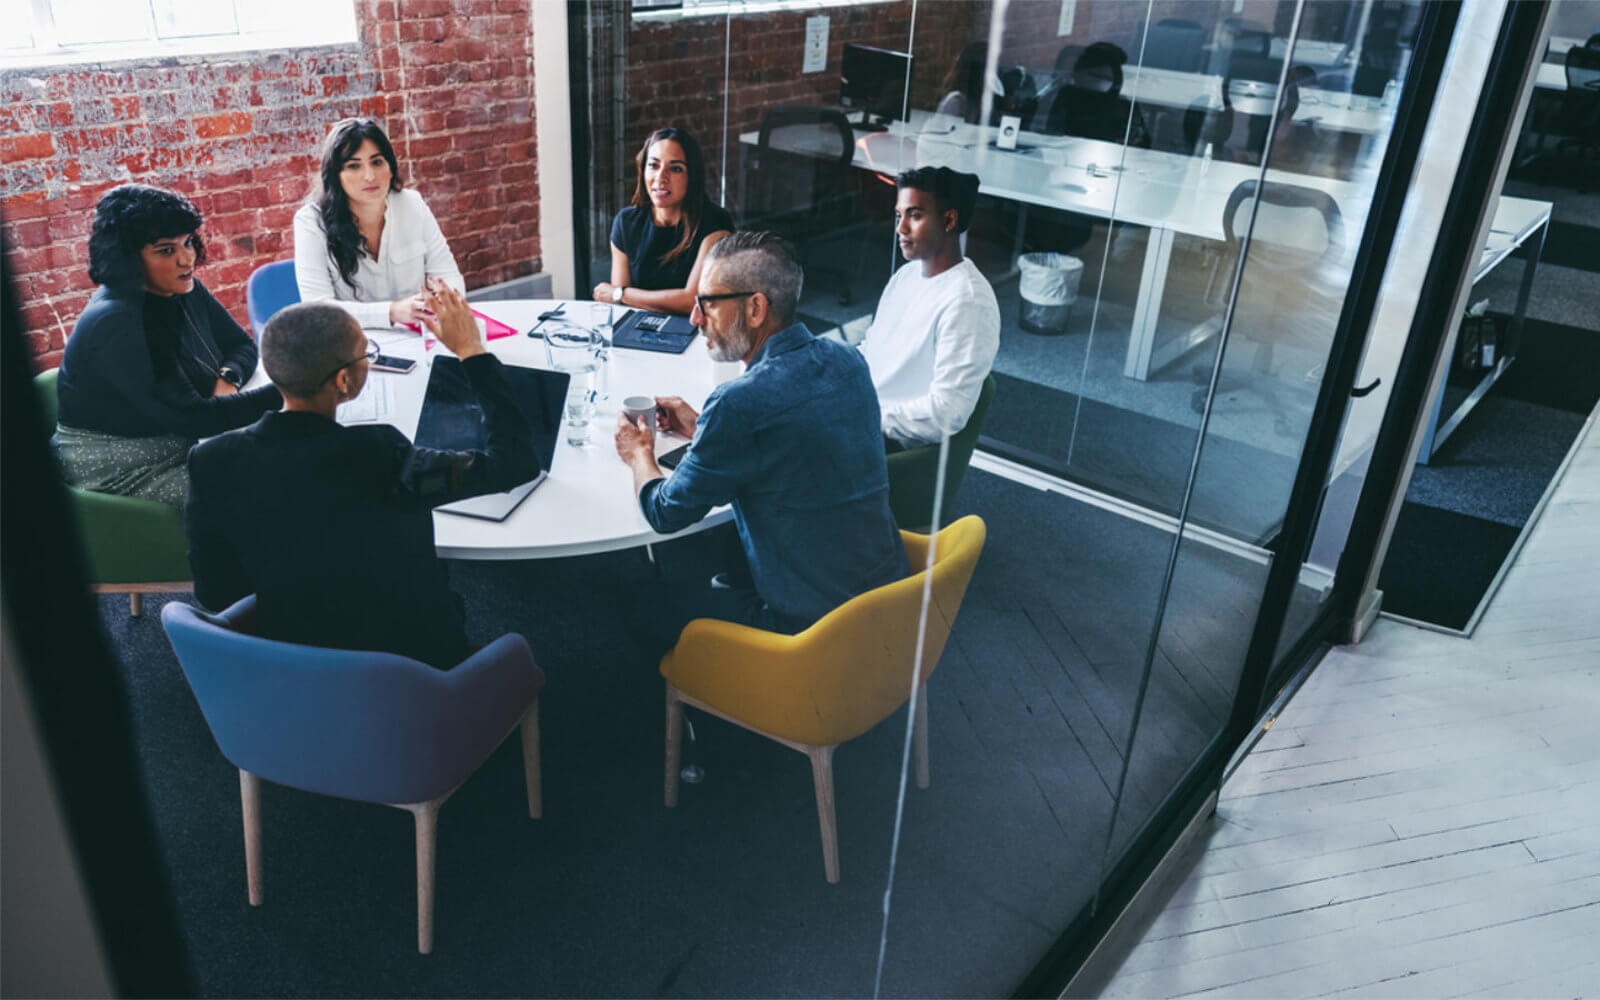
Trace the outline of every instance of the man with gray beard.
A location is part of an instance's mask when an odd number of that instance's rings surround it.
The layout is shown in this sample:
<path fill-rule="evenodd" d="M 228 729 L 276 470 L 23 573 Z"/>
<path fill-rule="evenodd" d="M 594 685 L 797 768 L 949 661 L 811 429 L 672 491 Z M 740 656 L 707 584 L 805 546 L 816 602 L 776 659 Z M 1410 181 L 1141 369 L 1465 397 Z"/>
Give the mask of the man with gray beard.
<path fill-rule="evenodd" d="M 657 398 L 659 427 L 692 437 L 688 451 L 669 478 L 656 463 L 649 427 L 620 419 L 615 441 L 619 456 L 630 466 L 643 514 L 655 530 L 669 534 L 696 523 L 717 505 L 731 503 L 746 566 L 729 567 L 726 583 L 665 587 L 636 604 L 646 619 L 640 623 L 652 641 L 670 649 L 685 623 L 695 618 L 716 618 L 790 634 L 803 630 L 849 598 L 907 575 L 907 557 L 888 505 L 888 481 L 877 398 L 867 366 L 857 350 L 815 335 L 794 318 L 804 275 L 793 245 L 771 233 L 736 232 L 715 244 L 703 264 L 692 321 L 703 332 L 713 360 L 744 362 L 745 373 L 713 390 L 700 413 L 679 397 Z"/>

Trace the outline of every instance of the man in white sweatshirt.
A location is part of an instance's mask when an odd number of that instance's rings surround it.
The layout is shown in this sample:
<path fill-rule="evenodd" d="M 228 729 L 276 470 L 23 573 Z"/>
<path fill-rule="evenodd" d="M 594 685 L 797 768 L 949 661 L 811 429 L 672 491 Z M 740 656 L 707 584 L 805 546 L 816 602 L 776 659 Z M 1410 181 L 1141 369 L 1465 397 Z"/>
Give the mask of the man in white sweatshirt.
<path fill-rule="evenodd" d="M 899 245 L 907 263 L 896 271 L 882 293 L 874 319 L 861 348 L 878 394 L 886 445 L 892 450 L 932 443 L 961 430 L 969 420 L 998 349 L 1000 320 L 997 302 L 990 284 L 961 249 L 961 236 L 972 220 L 980 178 L 943 167 L 922 167 L 902 173 L 897 180 L 896 229 Z"/>

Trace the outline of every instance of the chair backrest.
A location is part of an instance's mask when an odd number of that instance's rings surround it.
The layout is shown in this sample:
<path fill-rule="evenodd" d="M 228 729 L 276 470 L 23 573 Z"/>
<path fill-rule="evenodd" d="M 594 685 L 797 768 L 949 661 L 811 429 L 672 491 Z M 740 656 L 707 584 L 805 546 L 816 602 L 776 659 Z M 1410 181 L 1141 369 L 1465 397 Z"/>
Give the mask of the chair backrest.
<path fill-rule="evenodd" d="M 34 383 L 38 397 L 44 425 L 48 433 L 53 434 L 58 420 L 58 383 L 59 369 L 51 369 L 34 375 Z"/>
<path fill-rule="evenodd" d="M 938 444 L 930 444 L 888 455 L 891 510 L 897 524 L 912 526 L 928 525 L 931 521 L 939 451 Z M 996 391 L 996 380 L 991 373 L 985 379 L 975 406 L 965 426 L 950 438 L 942 507 L 943 517 L 948 517 L 980 435 Z"/>
<path fill-rule="evenodd" d="M 850 165 L 854 154 L 854 137 L 846 115 L 837 108 L 806 106 L 781 106 L 768 109 L 762 117 L 756 149 L 750 153 L 745 178 L 743 213 L 746 228 L 772 228 L 799 239 L 836 221 L 830 209 L 839 207 L 841 198 L 854 189 L 846 182 L 854 180 Z"/>
<path fill-rule="evenodd" d="M 814 728 L 802 742 L 824 745 L 839 743 L 863 734 L 907 701 L 913 686 L 911 669 L 916 657 L 924 582 L 930 573 L 925 567 L 931 537 L 937 538 L 926 630 L 917 684 L 927 680 L 940 659 L 987 537 L 983 519 L 971 514 L 941 530 L 936 537 L 902 532 L 912 573 L 906 578 L 862 594 L 829 613 L 798 637 L 807 646 L 808 680 L 812 690 Z"/>
<path fill-rule="evenodd" d="M 300 301 L 300 297 L 292 260 L 272 262 L 257 268 L 249 277 L 246 291 L 248 312 L 254 336 L 258 339 L 267 321 L 279 310 Z"/>
<path fill-rule="evenodd" d="M 1198 22 L 1167 17 L 1148 28 L 1142 49 L 1142 66 L 1188 72 L 1199 71 L 1203 57 L 1205 30 Z"/>
<path fill-rule="evenodd" d="M 468 672 L 437 670 L 411 659 L 391 654 L 318 648 L 260 638 L 231 627 L 253 615 L 254 598 L 248 598 L 221 616 L 211 616 L 181 602 L 168 602 L 161 613 L 166 632 L 221 752 L 234 765 L 275 783 L 349 799 L 392 804 L 427 802 L 451 790 L 484 760 L 521 716 L 532 695 L 518 699 L 519 691 L 504 691 L 492 700 L 481 697 L 482 688 L 468 687 Z M 473 657 L 527 654 L 522 637 L 508 634 Z"/>
<path fill-rule="evenodd" d="M 1600 49 L 1584 46 L 1574 46 L 1567 51 L 1565 59 L 1565 71 L 1568 93 L 1587 93 L 1587 100 L 1594 100 L 1600 86 Z"/>
<path fill-rule="evenodd" d="M 1226 203 L 1223 220 L 1225 239 L 1237 251 L 1248 228 L 1252 241 L 1252 260 L 1256 259 L 1256 246 L 1268 247 L 1274 252 L 1291 254 L 1301 263 L 1310 263 L 1336 257 L 1343 249 L 1342 215 L 1336 201 L 1327 192 L 1293 184 L 1247 180 L 1236 186 Z M 1254 227 L 1250 226 L 1251 212 L 1255 212 Z"/>

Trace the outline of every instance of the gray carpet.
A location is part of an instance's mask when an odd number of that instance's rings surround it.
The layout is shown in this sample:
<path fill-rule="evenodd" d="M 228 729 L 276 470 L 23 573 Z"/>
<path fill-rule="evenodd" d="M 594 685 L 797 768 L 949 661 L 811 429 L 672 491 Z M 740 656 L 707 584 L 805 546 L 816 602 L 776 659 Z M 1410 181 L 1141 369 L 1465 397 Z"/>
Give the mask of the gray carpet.
<path fill-rule="evenodd" d="M 478 638 L 511 628 L 525 633 L 551 678 L 542 704 L 546 818 L 534 823 L 521 811 L 519 754 L 505 746 L 445 806 L 440 831 L 436 953 L 415 955 L 411 820 L 406 813 L 267 787 L 264 797 L 267 897 L 261 909 L 246 905 L 236 774 L 218 755 L 159 628 L 159 599 L 136 621 L 121 598 L 102 598 L 102 616 L 123 661 L 148 786 L 200 989 L 207 995 L 864 995 L 873 985 L 905 716 L 902 711 L 836 755 L 843 882 L 823 882 L 809 771 L 800 755 L 715 720 L 699 719 L 688 757 L 707 772 L 671 812 L 661 807 L 661 679 L 614 613 L 614 596 L 654 585 L 639 552 L 536 563 L 452 564 Z M 1068 500 L 974 471 L 959 506 L 984 514 L 992 532 L 950 646 L 930 686 L 933 787 L 907 793 L 884 982 L 888 995 L 988 996 L 1010 991 L 1088 899 L 1098 881 L 1170 535 Z M 1119 844 L 1142 824 L 1225 719 L 1262 568 L 1202 549 L 1181 558 L 1117 831 Z M 710 546 L 689 540 L 659 547 L 669 579 L 703 570 Z"/>

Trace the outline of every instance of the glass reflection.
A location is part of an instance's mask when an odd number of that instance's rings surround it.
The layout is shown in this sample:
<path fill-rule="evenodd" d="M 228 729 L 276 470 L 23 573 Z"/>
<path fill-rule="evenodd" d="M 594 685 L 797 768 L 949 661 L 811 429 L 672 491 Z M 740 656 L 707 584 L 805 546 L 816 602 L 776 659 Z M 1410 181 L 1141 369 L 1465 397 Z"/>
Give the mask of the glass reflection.
<path fill-rule="evenodd" d="M 835 781 L 841 883 L 821 891 L 809 777 L 789 754 L 700 719 L 703 812 L 673 815 L 692 830 L 696 876 L 667 871 L 668 890 L 692 900 L 705 946 L 675 989 L 862 993 L 880 979 L 884 993 L 989 993 L 1014 987 L 1093 899 L 1106 869 L 1138 837 L 1226 722 L 1388 134 L 1419 10 L 1417 3 L 1249 1 L 1237 16 L 1230 5 L 1102 0 L 1055 3 L 905 0 L 792 11 L 757 4 L 712 16 L 590 6 L 591 248 L 603 269 L 606 227 L 632 191 L 631 151 L 658 125 L 688 127 L 704 147 L 709 191 L 743 229 L 777 229 L 802 247 L 807 272 L 800 317 L 814 332 L 861 344 L 893 274 L 908 264 L 895 236 L 896 176 L 909 169 L 940 165 L 979 177 L 979 196 L 961 249 L 993 289 L 1002 323 L 977 458 L 947 466 L 944 523 L 973 512 L 989 523 L 988 537 L 951 636 L 926 687 L 931 787 L 900 773 L 909 716 L 904 707 L 842 751 Z M 752 941 L 794 956 L 830 954 L 829 963 L 789 962 L 778 986 L 769 960 L 748 958 Z M 827 18 L 821 67 L 801 61 L 811 17 Z M 895 511 L 903 526 L 933 522 L 932 491 L 914 512 Z M 884 886 L 892 888 L 886 948 L 878 965 Z M 662 932 L 688 949 L 689 933 Z"/>

